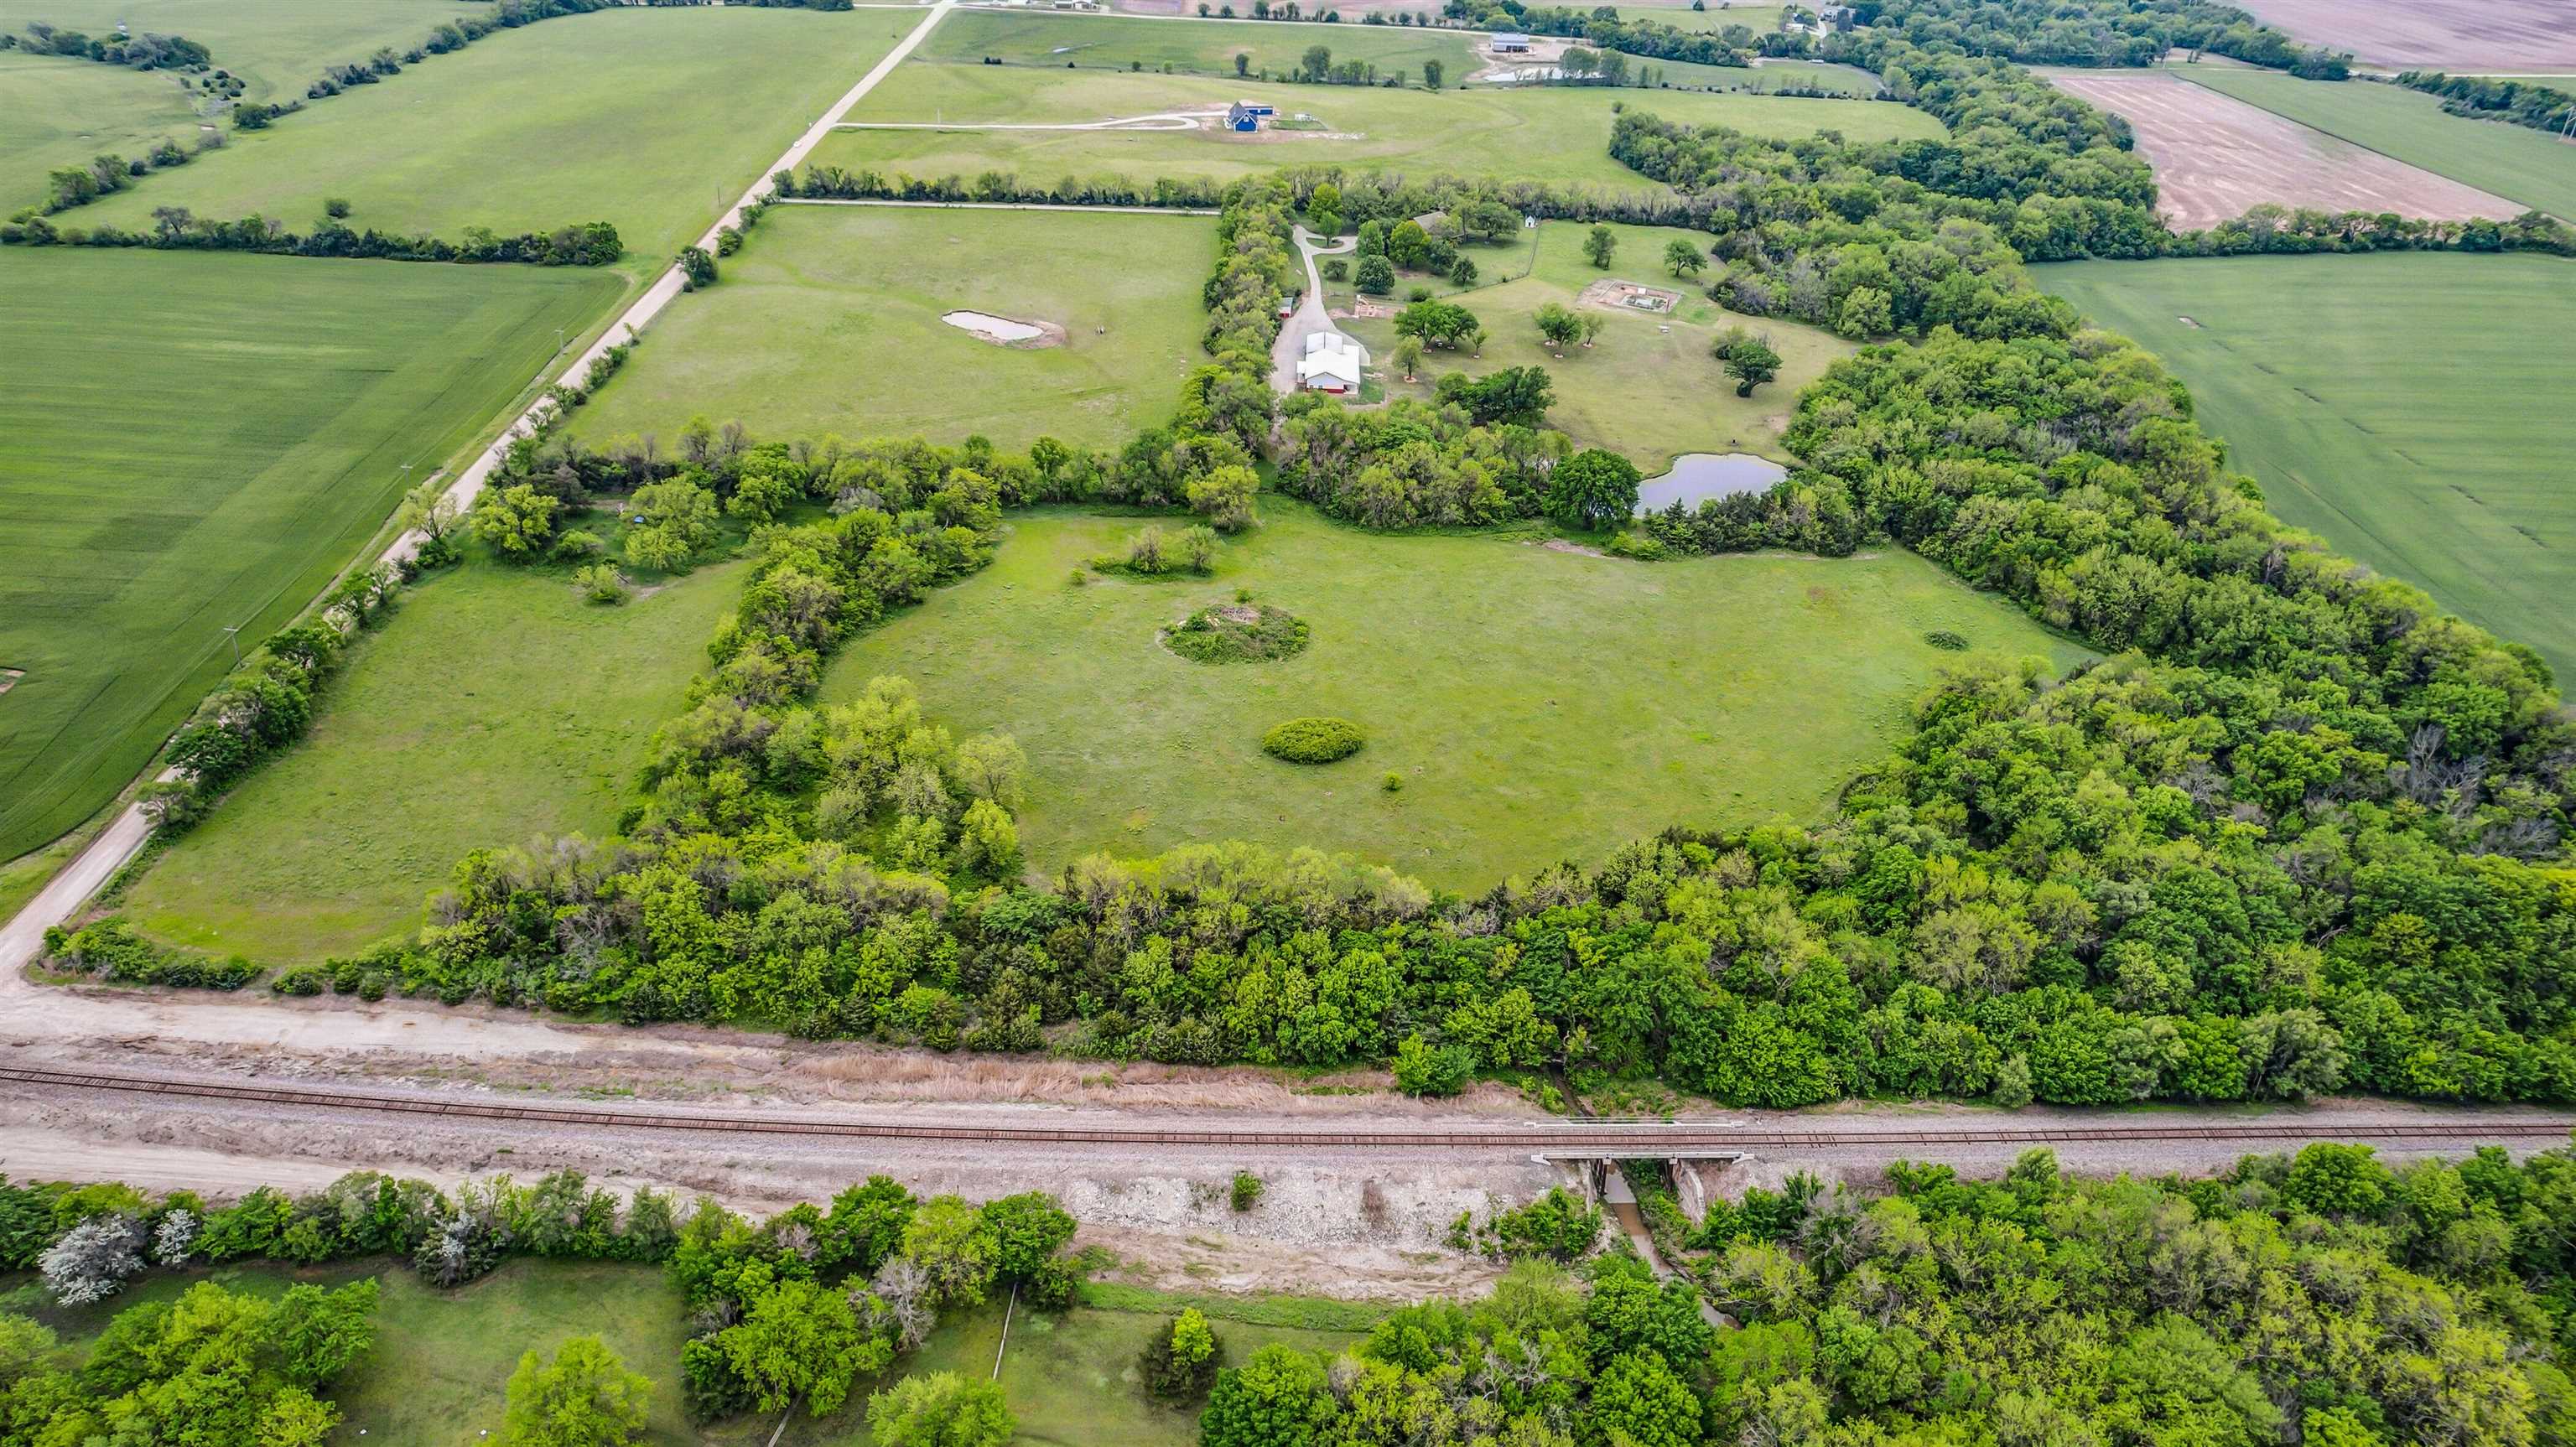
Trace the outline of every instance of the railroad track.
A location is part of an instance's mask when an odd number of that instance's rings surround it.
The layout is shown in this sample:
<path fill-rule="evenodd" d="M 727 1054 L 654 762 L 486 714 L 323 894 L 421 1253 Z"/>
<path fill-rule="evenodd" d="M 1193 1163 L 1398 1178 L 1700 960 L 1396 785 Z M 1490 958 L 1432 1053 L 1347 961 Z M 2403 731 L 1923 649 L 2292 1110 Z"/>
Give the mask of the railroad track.
<path fill-rule="evenodd" d="M 2576 1118 L 2470 1114 L 2443 1120 L 2366 1122 L 2286 1116 L 2276 1121 L 2212 1123 L 2143 1120 L 2118 1124 L 1788 1130 L 1748 1127 L 1728 1122 L 1540 1119 L 1521 1123 L 1357 1130 L 1239 1130 L 1081 1124 L 974 1125 L 716 1112 L 677 1112 L 611 1105 L 515 1104 L 496 1100 L 371 1093 L 330 1088 L 0 1065 L 0 1082 L 82 1091 L 249 1103 L 333 1111 L 625 1130 L 1055 1145 L 1101 1144 L 1230 1147 L 1509 1150 L 1542 1154 L 1658 1156 L 1851 1147 L 2222 1141 L 2452 1142 L 2463 1145 L 2568 1138 Z"/>

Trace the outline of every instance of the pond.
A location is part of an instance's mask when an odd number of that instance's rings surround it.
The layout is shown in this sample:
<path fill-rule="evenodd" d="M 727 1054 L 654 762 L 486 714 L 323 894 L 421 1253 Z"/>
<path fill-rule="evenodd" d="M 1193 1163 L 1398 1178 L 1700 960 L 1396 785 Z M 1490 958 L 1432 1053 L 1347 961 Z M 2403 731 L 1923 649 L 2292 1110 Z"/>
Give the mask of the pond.
<path fill-rule="evenodd" d="M 1742 453 L 1716 454 L 1697 453 L 1678 456 L 1669 472 L 1646 480 L 1641 485 L 1637 513 L 1659 512 L 1678 500 L 1688 510 L 1704 499 L 1747 493 L 1763 493 L 1787 476 L 1787 469 L 1769 459 Z"/>
<path fill-rule="evenodd" d="M 941 321 L 988 340 L 1006 343 L 1035 339 L 1045 334 L 1039 326 L 969 310 L 957 310 L 942 314 Z"/>

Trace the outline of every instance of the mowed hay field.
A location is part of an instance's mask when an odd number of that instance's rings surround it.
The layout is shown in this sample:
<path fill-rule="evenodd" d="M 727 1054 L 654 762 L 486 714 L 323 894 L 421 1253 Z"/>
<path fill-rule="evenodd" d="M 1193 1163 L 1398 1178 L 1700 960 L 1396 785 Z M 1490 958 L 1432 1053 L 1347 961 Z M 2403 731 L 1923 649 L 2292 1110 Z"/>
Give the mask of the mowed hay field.
<path fill-rule="evenodd" d="M 0 217 L 44 202 L 50 194 L 46 174 L 57 167 L 86 164 L 99 153 L 141 156 L 164 135 L 192 147 L 199 132 L 199 118 L 186 92 L 169 76 L 71 59 L 31 56 L 15 50 L 0 52 Z"/>
<path fill-rule="evenodd" d="M 1375 65 L 1382 76 L 1401 70 L 1418 84 L 1424 60 L 1442 63 L 1447 84 L 1456 85 L 1479 64 L 1474 46 L 1484 37 L 1461 31 L 1394 26 L 1326 25 L 1250 21 L 1171 24 L 1161 20 L 1110 15 L 1038 11 L 986 12 L 967 10 L 950 15 L 926 40 L 914 57 L 923 61 L 980 64 L 989 58 L 1017 66 L 1159 72 L 1165 69 L 1233 78 L 1241 54 L 1251 75 L 1293 73 L 1310 47 L 1324 45 L 1336 61 L 1361 60 Z"/>
<path fill-rule="evenodd" d="M 2533 255 L 2378 254 L 2374 255 L 2080 263 L 2042 268 L 2038 283 L 2158 352 L 2193 392 L 2202 424 L 2229 444 L 2232 465 L 2258 479 L 2274 512 L 2380 571 L 2427 588 L 2444 605 L 2508 638 L 2536 646 L 2565 681 L 2576 677 L 2576 544 L 2576 414 L 2515 381 L 2576 336 L 2576 262 Z"/>
<path fill-rule="evenodd" d="M 738 600 L 739 568 L 707 566 L 614 608 L 579 599 L 562 568 L 518 568 L 480 559 L 407 592 L 398 613 L 362 643 L 323 698 L 310 734 L 248 777 L 200 826 L 179 838 L 132 888 L 121 908 L 146 933 L 174 944 L 290 965 L 348 952 L 418 925 L 425 899 L 471 849 L 524 844 L 537 834 L 610 834 L 653 729 L 678 713 L 719 619 Z M 613 532 L 594 516 L 567 525 Z"/>
<path fill-rule="evenodd" d="M 1396 338 L 1392 319 L 1346 322 L 1383 370 L 1388 395 L 1430 397 L 1440 373 L 1460 369 L 1474 376 L 1510 366 L 1537 365 L 1547 369 L 1557 399 L 1548 422 L 1583 443 L 1624 453 L 1650 475 L 1662 471 L 1678 452 L 1750 451 L 1787 459 L 1778 439 L 1799 390 L 1857 347 L 1822 330 L 1791 322 L 1731 315 L 1705 298 L 1702 281 L 1678 279 L 1663 266 L 1666 246 L 1679 238 L 1706 255 L 1707 234 L 1678 229 L 1614 225 L 1617 247 L 1608 270 L 1593 268 L 1581 251 L 1589 226 L 1563 221 L 1516 233 L 1507 248 L 1466 247 L 1486 278 L 1514 278 L 1462 292 L 1437 288 L 1476 315 L 1490 335 L 1481 355 L 1433 349 L 1409 387 L 1391 365 Z M 1784 361 L 1780 376 L 1741 399 L 1708 349 L 1720 330 L 1738 323 L 1767 336 Z M 1553 354 L 1540 338 L 1533 319 L 1551 301 L 1604 320 L 1595 345 Z M 1579 302 L 1587 286 L 1602 280 L 1626 281 L 1681 294 L 1674 312 L 1660 316 Z M 1328 297 L 1346 306 L 1351 288 L 1327 284 Z M 1387 304 L 1397 304 L 1416 279 L 1406 275 Z"/>
<path fill-rule="evenodd" d="M 1608 157 L 1615 106 L 1634 106 L 1685 124 L 1720 123 L 1755 134 L 1795 137 L 1835 128 L 1856 139 L 1931 137 L 1945 133 L 1938 120 L 1910 107 L 1872 101 L 1590 88 L 1481 88 L 1434 93 L 1354 87 L 1272 85 L 1196 77 L 1043 70 L 910 61 L 852 111 L 852 122 L 944 123 L 945 129 L 838 130 L 815 150 L 813 162 L 932 179 L 1005 170 L 1032 184 L 1051 184 L 1068 176 L 1233 178 L 1293 165 L 1327 165 L 1422 178 L 1440 174 L 1645 189 L 1649 184 Z M 960 125 L 1056 125 L 1222 107 L 1240 97 L 1315 116 L 1322 129 L 1239 135 L 1209 127 L 1189 131 L 975 130 Z"/>
<path fill-rule="evenodd" d="M 2310 82 L 2277 72 L 2202 66 L 2184 72 L 2198 84 L 2326 134 L 2510 200 L 2515 213 L 2534 208 L 2564 217 L 2576 217 L 2576 145 L 2527 127 L 2448 115 L 2436 97 L 2387 84 Z"/>
<path fill-rule="evenodd" d="M 2202 230 L 2265 203 L 2332 211 L 2389 212 L 2426 219 L 2508 218 L 2527 208 L 2513 201 L 2332 136 L 2166 71 L 2047 71 L 2055 86 L 2130 122 L 2138 151 L 2151 162 L 2159 191 L 2159 210 L 2176 231 Z"/>
<path fill-rule="evenodd" d="M 637 272 L 658 272 L 920 17 L 876 9 L 830 14 L 785 9 L 685 7 L 620 9 L 549 20 L 492 36 L 459 53 L 434 57 L 396 77 L 321 102 L 173 173 L 155 176 L 64 221 L 148 229 L 155 208 L 173 206 L 224 219 L 255 213 L 309 229 L 329 196 L 353 202 L 352 226 L 453 236 L 474 225 L 509 234 L 601 219 L 617 225 Z"/>
<path fill-rule="evenodd" d="M 33 20 L 96 36 L 112 35 L 120 22 L 132 33 L 176 34 L 208 46 L 212 65 L 245 79 L 245 100 L 280 102 L 299 98 L 329 65 L 362 62 L 379 48 L 391 47 L 400 53 L 426 39 L 435 26 L 481 9 L 469 0 L 0 0 L 0 31 L 18 32 Z"/>
<path fill-rule="evenodd" d="M 453 1291 L 432 1287 L 399 1261 L 379 1260 L 294 1268 L 259 1261 L 179 1274 L 156 1270 L 107 1303 L 60 1308 L 31 1286 L 32 1301 L 11 1304 L 56 1330 L 65 1346 L 59 1366 L 76 1367 L 121 1309 L 172 1301 L 198 1280 L 272 1299 L 297 1283 L 332 1288 L 372 1276 L 380 1286 L 374 1343 L 366 1355 L 322 1392 L 343 1414 L 334 1441 L 378 1447 L 445 1447 L 500 1440 L 509 1378 L 524 1351 L 549 1359 L 570 1337 L 596 1336 L 651 1385 L 641 1447 L 769 1447 L 830 1447 L 867 1447 L 866 1398 L 906 1375 L 953 1371 L 998 1380 L 1021 1429 L 1014 1442 L 1062 1447 L 1196 1447 L 1198 1412 L 1165 1405 L 1145 1392 L 1137 1366 L 1148 1338 L 1187 1302 L 1203 1308 L 1237 1364 L 1272 1344 L 1331 1354 L 1357 1342 L 1373 1311 L 1362 1304 L 1304 1298 L 1176 1297 L 1130 1288 L 1098 1288 L 1110 1306 L 1079 1304 L 1061 1312 L 1012 1311 L 1005 1343 L 1003 1302 L 946 1311 L 928 1340 L 882 1375 L 858 1378 L 842 1408 L 818 1418 L 800 1405 L 784 1416 L 746 1414 L 708 1425 L 691 1421 L 678 1360 L 693 1330 L 684 1299 L 661 1266 L 521 1258 Z"/>
<path fill-rule="evenodd" d="M 1985 653 L 2078 657 L 2015 612 L 1903 552 L 1850 560 L 1747 556 L 1644 565 L 1553 550 L 1524 537 L 1374 535 L 1336 525 L 1293 501 L 1265 495 L 1261 527 L 1223 548 L 1214 577 L 1187 582 L 1069 581 L 1070 573 L 1153 520 L 1050 509 L 1016 516 L 995 565 L 849 645 L 825 680 L 826 698 L 852 697 L 874 674 L 906 675 L 920 686 L 926 711 L 958 733 L 1009 731 L 1031 757 L 1031 797 L 1020 823 L 1033 866 L 1049 870 L 1094 850 L 1141 856 L 1188 842 L 1233 839 L 1357 854 L 1443 885 L 1475 889 L 1567 859 L 1588 862 L 1663 827 L 1816 818 L 1851 771 L 1902 735 L 1905 703 L 1949 659 L 1922 635 L 1954 629 Z M 1290 660 L 1210 666 L 1183 660 L 1160 645 L 1156 630 L 1241 588 L 1308 621 L 1311 644 Z M 1272 724 L 1312 713 L 1351 719 L 1369 738 L 1357 756 L 1327 767 L 1299 767 L 1263 755 L 1258 740 Z"/>
<path fill-rule="evenodd" d="M 557 326 L 577 330 L 616 294 L 617 281 L 597 273 L 502 266 L 464 267 L 200 254 L 11 249 L 0 259 L 0 518 L 0 666 L 27 672 L 0 700 L 0 859 L 37 846 L 86 817 L 125 784 L 231 664 L 224 627 L 240 624 L 245 647 L 291 618 L 385 522 L 404 484 L 437 468 L 515 401 L 555 349 Z"/>
<path fill-rule="evenodd" d="M 2305 42 L 2355 54 L 2363 63 L 2395 69 L 2419 67 L 2459 71 L 2576 69 L 2576 8 L 2554 3 L 2497 4 L 2490 0 L 2246 0 L 2245 7 L 2263 21 Z"/>
<path fill-rule="evenodd" d="M 1041 435 L 1107 448 L 1171 417 L 1187 369 L 1202 362 L 1200 288 L 1214 255 L 1214 220 L 1193 216 L 784 205 L 770 210 L 713 288 L 678 299 L 620 373 L 574 420 L 575 435 L 596 441 L 631 432 L 671 437 L 691 415 L 744 422 L 756 436 L 924 436 L 950 443 L 980 431 L 1008 448 L 1024 448 Z M 959 308 L 1061 329 L 1058 345 L 1004 347 L 941 321 Z"/>

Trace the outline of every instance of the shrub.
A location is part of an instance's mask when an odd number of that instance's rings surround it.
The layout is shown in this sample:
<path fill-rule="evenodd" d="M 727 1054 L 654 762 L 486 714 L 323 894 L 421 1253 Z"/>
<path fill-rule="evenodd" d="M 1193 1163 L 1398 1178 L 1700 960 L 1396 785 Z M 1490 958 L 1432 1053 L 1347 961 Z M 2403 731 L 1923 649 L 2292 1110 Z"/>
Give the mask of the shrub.
<path fill-rule="evenodd" d="M 1260 1178 L 1249 1171 L 1238 1170 L 1232 1180 L 1230 1196 L 1231 1209 L 1238 1213 L 1248 1212 L 1256 1206 L 1263 1192 L 1263 1184 Z"/>
<path fill-rule="evenodd" d="M 1299 653 L 1307 646 L 1309 631 L 1306 622 L 1283 609 L 1238 603 L 1201 608 L 1179 624 L 1163 629 L 1162 641 L 1172 652 L 1191 661 L 1212 664 L 1283 659 Z"/>
<path fill-rule="evenodd" d="M 1962 651 L 1968 648 L 1968 640 L 1958 633 L 1947 630 L 1935 630 L 1925 634 L 1925 641 L 1932 646 L 1947 651 Z"/>
<path fill-rule="evenodd" d="M 1142 1361 L 1149 1391 L 1168 1400 L 1187 1401 L 1203 1395 L 1213 1383 L 1222 1363 L 1222 1345 L 1204 1315 L 1194 1307 L 1185 1309 L 1149 1342 Z"/>
<path fill-rule="evenodd" d="M 1365 738 L 1357 726 L 1345 720 L 1329 717 L 1309 716 L 1290 720 L 1275 726 L 1264 735 L 1262 745 L 1265 752 L 1284 761 L 1302 764 L 1325 764 L 1345 758 L 1361 749 Z"/>
<path fill-rule="evenodd" d="M 1388 793 L 1400 792 L 1404 786 L 1404 781 L 1400 771 L 1388 770 L 1381 779 L 1381 791 Z"/>
<path fill-rule="evenodd" d="M 631 593 L 627 581 L 613 564 L 599 562 L 576 570 L 573 579 L 575 587 L 589 602 L 614 605 L 626 602 Z"/>
<path fill-rule="evenodd" d="M 333 219 L 342 219 L 351 215 L 352 205 L 347 199 L 338 197 L 325 198 L 324 207 L 326 215 Z"/>
<path fill-rule="evenodd" d="M 1434 1047 L 1417 1032 L 1400 1043 L 1394 1062 L 1395 1081 L 1401 1091 L 1414 1097 L 1456 1095 L 1473 1075 L 1474 1063 L 1472 1052 L 1457 1044 Z"/>

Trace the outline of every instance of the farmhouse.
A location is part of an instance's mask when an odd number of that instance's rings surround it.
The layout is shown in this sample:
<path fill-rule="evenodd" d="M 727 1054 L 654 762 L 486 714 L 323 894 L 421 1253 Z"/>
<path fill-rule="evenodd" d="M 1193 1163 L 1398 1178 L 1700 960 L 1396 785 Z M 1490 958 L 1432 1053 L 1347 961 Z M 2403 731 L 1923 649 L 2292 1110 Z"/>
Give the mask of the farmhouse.
<path fill-rule="evenodd" d="M 1333 331 L 1310 333 L 1304 340 L 1304 354 L 1298 362 L 1298 383 L 1307 390 L 1339 395 L 1358 391 L 1368 358 L 1365 348 L 1346 335 Z"/>
<path fill-rule="evenodd" d="M 1523 33 L 1503 32 L 1493 35 L 1490 49 L 1497 54 L 1526 54 L 1532 51 L 1531 37 Z"/>
<path fill-rule="evenodd" d="M 1234 131 L 1248 133 L 1257 130 L 1260 119 L 1276 115 L 1274 107 L 1242 99 L 1229 107 L 1226 119 L 1228 128 Z"/>
<path fill-rule="evenodd" d="M 1858 21 L 1857 9 L 1847 5 L 1828 4 L 1817 8 L 1818 33 L 1837 31 L 1851 31 Z"/>

